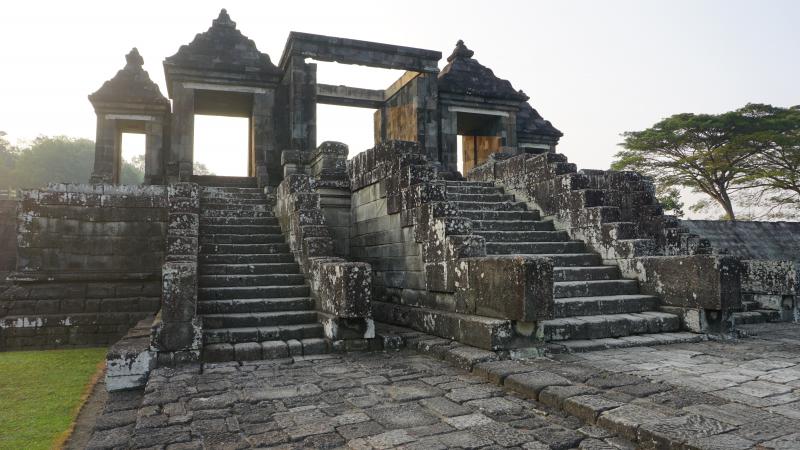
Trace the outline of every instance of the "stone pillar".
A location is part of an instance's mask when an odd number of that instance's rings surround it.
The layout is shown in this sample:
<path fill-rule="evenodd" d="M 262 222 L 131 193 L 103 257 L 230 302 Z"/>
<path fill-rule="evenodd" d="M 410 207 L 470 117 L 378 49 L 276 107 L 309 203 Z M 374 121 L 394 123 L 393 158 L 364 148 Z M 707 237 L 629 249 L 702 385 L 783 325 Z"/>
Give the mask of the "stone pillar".
<path fill-rule="evenodd" d="M 290 87 L 289 91 L 290 117 L 290 147 L 306 151 L 313 150 L 316 145 L 316 64 L 305 64 L 303 57 L 293 56 L 290 63 Z"/>
<path fill-rule="evenodd" d="M 145 167 L 144 184 L 152 185 L 153 184 L 161 184 L 165 183 L 164 178 L 165 173 L 164 160 L 164 126 L 162 122 L 145 122 L 146 143 L 145 158 Z"/>
<path fill-rule="evenodd" d="M 428 161 L 440 161 L 443 166 L 448 167 L 440 160 L 439 149 L 439 142 L 438 135 L 439 129 L 437 109 L 438 107 L 438 94 L 437 73 L 425 73 L 419 75 L 416 80 L 417 90 L 417 99 L 418 141 L 425 150 Z"/>
<path fill-rule="evenodd" d="M 460 170 L 457 157 L 458 147 L 458 134 L 457 113 L 449 111 L 446 106 L 440 111 L 441 123 L 441 140 L 440 157 L 437 159 L 441 162 L 443 170 L 453 172 Z"/>
<path fill-rule="evenodd" d="M 178 82 L 173 84 L 172 91 L 173 107 L 170 154 L 168 159 L 172 178 L 178 181 L 190 181 L 193 168 L 193 148 L 195 103 L 194 90 L 186 87 Z"/>
<path fill-rule="evenodd" d="M 97 120 L 96 137 L 94 167 L 90 180 L 91 183 L 116 183 L 115 176 L 115 170 L 116 154 L 119 150 L 117 137 L 118 133 L 115 120 L 106 119 L 104 113 L 97 112 Z"/>
<path fill-rule="evenodd" d="M 196 314 L 197 302 L 197 264 L 199 225 L 199 186 L 194 183 L 177 183 L 168 186 L 169 216 L 166 259 L 162 269 L 162 297 L 161 310 L 155 324 L 152 345 L 158 352 L 159 364 L 173 364 L 199 359 L 202 342 L 202 333 L 201 324 Z"/>
<path fill-rule="evenodd" d="M 276 186 L 282 178 L 280 168 L 280 154 L 277 150 L 274 119 L 275 91 L 271 90 L 264 93 L 253 94 L 253 105 L 251 121 L 252 135 L 252 146 L 254 166 L 252 175 L 256 177 L 259 187 L 269 186 Z"/>

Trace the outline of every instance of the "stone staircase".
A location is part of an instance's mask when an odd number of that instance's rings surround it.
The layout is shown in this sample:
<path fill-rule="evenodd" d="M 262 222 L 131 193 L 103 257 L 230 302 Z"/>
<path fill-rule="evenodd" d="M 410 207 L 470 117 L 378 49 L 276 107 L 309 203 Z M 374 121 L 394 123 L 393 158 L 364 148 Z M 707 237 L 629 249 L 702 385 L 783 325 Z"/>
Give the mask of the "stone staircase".
<path fill-rule="evenodd" d="M 277 220 L 262 190 L 255 187 L 255 180 L 251 178 L 219 177 L 196 177 L 195 181 L 201 184 L 200 248 L 198 258 L 198 314 L 203 319 L 203 359 L 208 362 L 257 360 L 325 353 L 328 345 L 317 317 L 306 280 L 288 247 Z"/>
<path fill-rule="evenodd" d="M 536 337 L 548 344 L 549 350 L 556 352 L 577 351 L 702 340 L 702 335 L 680 332 L 681 321 L 677 315 L 658 311 L 658 298 L 640 293 L 637 280 L 622 279 L 617 266 L 603 265 L 599 255 L 590 251 L 583 242 L 571 240 L 565 231 L 556 230 L 552 221 L 542 219 L 538 211 L 528 210 L 527 206 L 490 182 L 446 181 L 447 198 L 460 210 L 459 215 L 472 220 L 474 234 L 485 237 L 487 255 L 523 254 L 549 257 L 554 263 L 555 318 L 537 323 Z"/>
<path fill-rule="evenodd" d="M 747 325 L 760 324 L 770 322 L 778 322 L 782 321 L 781 311 L 771 309 L 763 309 L 759 303 L 755 301 L 746 301 L 742 300 L 742 311 L 733 313 L 732 316 L 734 326 L 739 325 Z"/>

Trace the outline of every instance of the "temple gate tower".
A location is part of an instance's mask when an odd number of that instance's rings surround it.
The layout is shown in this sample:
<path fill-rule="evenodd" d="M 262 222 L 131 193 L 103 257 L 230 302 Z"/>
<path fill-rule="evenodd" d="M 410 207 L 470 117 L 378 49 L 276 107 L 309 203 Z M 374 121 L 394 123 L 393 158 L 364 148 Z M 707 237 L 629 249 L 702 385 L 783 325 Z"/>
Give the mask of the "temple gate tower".
<path fill-rule="evenodd" d="M 167 145 L 170 111 L 170 103 L 161 93 L 158 87 L 143 69 L 143 59 L 135 47 L 126 57 L 127 65 L 113 78 L 105 82 L 99 90 L 89 96 L 97 116 L 95 159 L 91 182 L 119 184 L 122 164 L 121 149 L 122 133 L 141 133 L 146 135 L 145 170 L 145 184 L 164 184 L 162 155 Z"/>
<path fill-rule="evenodd" d="M 242 35 L 224 8 L 206 32 L 198 34 L 190 44 L 181 46 L 176 54 L 165 59 L 164 67 L 169 96 L 172 100 L 174 110 L 171 134 L 171 147 L 166 159 L 167 179 L 171 181 L 190 181 L 192 176 L 193 156 L 194 114 L 203 114 L 249 118 L 249 140 L 248 175 L 257 178 L 260 187 L 268 184 L 267 167 L 280 168 L 280 153 L 277 148 L 274 119 L 276 92 L 282 73 L 271 61 L 268 55 L 260 52 L 253 41 Z M 277 184 L 277 180 L 272 180 L 269 184 Z"/>

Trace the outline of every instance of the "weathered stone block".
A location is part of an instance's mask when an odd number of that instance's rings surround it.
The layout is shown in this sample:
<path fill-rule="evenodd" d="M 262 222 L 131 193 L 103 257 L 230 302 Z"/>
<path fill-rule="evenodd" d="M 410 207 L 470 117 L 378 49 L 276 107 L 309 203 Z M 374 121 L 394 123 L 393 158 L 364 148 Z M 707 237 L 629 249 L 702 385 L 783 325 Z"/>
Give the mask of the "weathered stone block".
<path fill-rule="evenodd" d="M 343 318 L 370 318 L 371 281 L 372 277 L 370 265 L 364 263 L 342 262 L 323 263 L 319 266 L 320 274 L 319 299 L 322 311 Z"/>
<path fill-rule="evenodd" d="M 460 309 L 469 313 L 499 318 L 529 322 L 552 318 L 554 313 L 552 263 L 549 259 L 530 256 L 490 256 L 477 258 L 465 258 L 458 261 L 456 269 L 456 299 Z"/>
<path fill-rule="evenodd" d="M 740 292 L 741 288 L 741 264 L 737 258 L 728 256 L 706 255 L 686 256 L 644 257 L 622 262 L 621 267 L 624 276 L 638 279 L 642 293 L 660 296 L 664 305 L 691 308 L 698 308 L 723 311 L 738 310 L 741 306 Z"/>
<path fill-rule="evenodd" d="M 166 322 L 188 322 L 195 316 L 197 301 L 197 264 L 184 262 L 168 262 L 163 265 L 162 276 L 162 319 Z"/>

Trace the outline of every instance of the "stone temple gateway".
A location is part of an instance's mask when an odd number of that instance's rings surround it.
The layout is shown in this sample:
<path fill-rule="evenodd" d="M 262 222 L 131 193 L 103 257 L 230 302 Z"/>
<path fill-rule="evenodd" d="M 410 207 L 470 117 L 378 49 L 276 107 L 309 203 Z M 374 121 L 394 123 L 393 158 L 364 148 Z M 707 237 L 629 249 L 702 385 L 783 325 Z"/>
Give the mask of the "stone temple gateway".
<path fill-rule="evenodd" d="M 153 367 L 193 361 L 243 361 L 338 351 L 378 349 L 393 344 L 386 331 L 408 328 L 508 356 L 568 352 L 702 340 L 710 333 L 729 333 L 741 322 L 797 320 L 798 260 L 785 255 L 726 253 L 664 212 L 656 200 L 652 181 L 636 173 L 579 169 L 555 150 L 562 133 L 535 111 L 527 95 L 480 63 L 460 40 L 439 71 L 439 51 L 293 32 L 277 62 L 258 50 L 223 10 L 208 30 L 164 60 L 167 98 L 152 81 L 136 48 L 126 56 L 126 66 L 89 97 L 97 115 L 96 155 L 90 184 L 56 184 L 23 193 L 17 204 L 1 204 L 4 235 L 16 240 L 16 258 L 2 260 L 9 277 L 0 290 L 0 349 L 11 349 L 116 343 L 110 353 L 109 388 L 139 385 Z M 194 176 L 194 114 L 239 116 L 249 120 L 248 177 Z M 316 139 L 317 103 L 374 109 L 374 147 L 349 158 L 346 144 Z M 402 70 L 404 75 L 384 90 L 317 84 L 314 60 Z M 141 186 L 120 185 L 122 132 L 146 135 L 145 182 Z M 458 168 L 459 139 L 464 165 Z"/>

